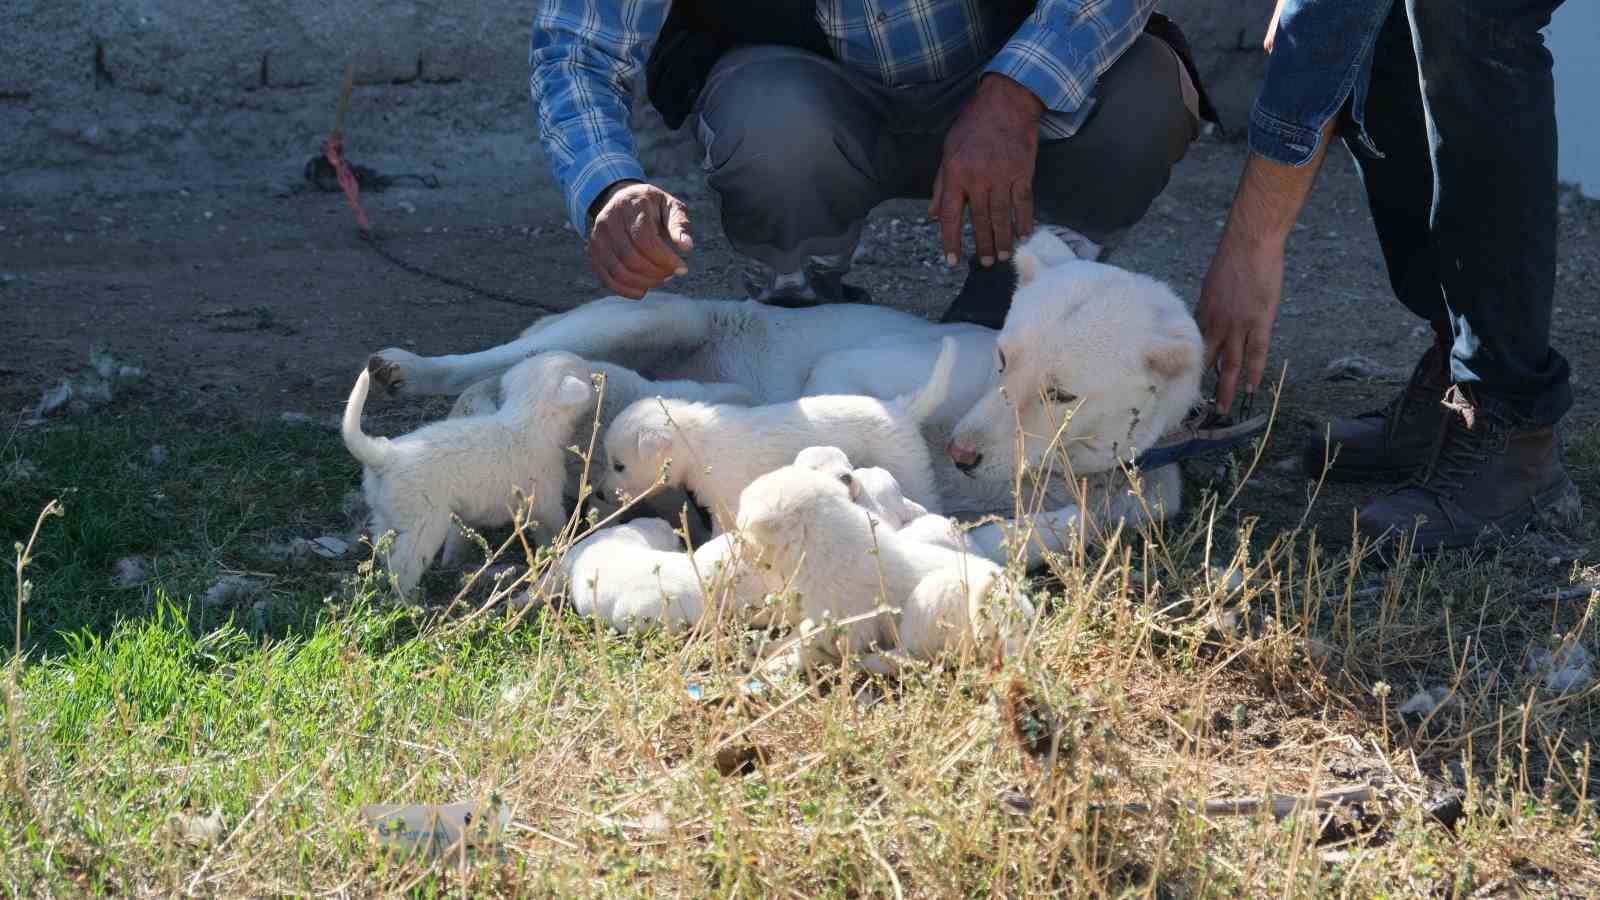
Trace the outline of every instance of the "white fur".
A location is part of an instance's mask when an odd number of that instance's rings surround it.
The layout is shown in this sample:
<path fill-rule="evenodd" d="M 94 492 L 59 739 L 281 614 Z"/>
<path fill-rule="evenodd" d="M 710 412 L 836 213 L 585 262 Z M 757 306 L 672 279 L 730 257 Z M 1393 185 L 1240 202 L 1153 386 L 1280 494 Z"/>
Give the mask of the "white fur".
<path fill-rule="evenodd" d="M 800 452 L 817 445 L 836 446 L 851 459 L 869 461 L 894 471 L 909 495 L 923 503 L 938 505 L 930 454 L 918 428 L 947 393 L 955 356 L 955 343 L 948 340 L 925 385 L 918 393 L 889 402 L 862 396 L 814 396 L 779 404 L 747 407 L 666 400 L 640 400 L 621 412 L 606 431 L 604 443 L 610 467 L 602 476 L 609 490 L 635 495 L 644 494 L 667 466 L 667 485 L 684 487 L 712 516 L 719 530 L 727 530 L 735 516 L 740 492 L 760 475 L 789 464 Z"/>
<path fill-rule="evenodd" d="M 573 445 L 587 449 L 591 434 L 603 434 L 606 427 L 619 411 L 643 397 L 662 397 L 718 403 L 746 404 L 751 401 L 751 393 L 741 385 L 726 383 L 706 383 L 684 380 L 653 381 L 624 366 L 601 362 L 589 362 L 591 377 L 604 377 L 602 401 L 599 405 L 599 429 L 596 433 L 593 407 L 579 418 L 574 428 Z M 457 398 L 448 417 L 459 418 L 494 413 L 502 403 L 500 378 L 492 378 L 475 383 Z M 577 493 L 583 469 L 583 459 L 575 453 L 563 454 L 565 470 L 563 490 L 569 509 L 578 505 Z M 452 565 L 464 559 L 468 545 L 462 534 L 452 527 L 441 556 L 442 564 Z M 584 500 L 586 507 L 603 518 L 616 511 L 616 506 L 592 490 Z M 603 446 L 597 440 L 591 465 L 590 484 L 606 467 Z M 681 506 L 681 497 L 664 496 L 648 507 L 664 514 Z M 710 536 L 695 533 L 697 539 Z"/>
<path fill-rule="evenodd" d="M 670 524 L 659 518 L 642 518 L 600 530 L 571 547 L 560 562 L 568 579 L 568 593 L 576 613 L 595 617 L 623 633 L 656 625 L 675 631 L 699 623 L 710 600 L 736 610 L 759 605 L 765 594 L 761 580 L 745 562 L 731 535 L 721 536 L 688 554 Z"/>
<path fill-rule="evenodd" d="M 849 303 L 790 310 L 751 302 L 707 301 L 654 291 L 639 302 L 610 296 L 541 320 L 508 343 L 469 355 L 425 358 L 394 348 L 374 356 L 385 385 L 411 393 L 455 393 L 543 349 L 565 349 L 595 359 L 624 362 L 656 377 L 735 382 L 748 388 L 756 403 L 777 403 L 815 394 L 863 394 L 887 400 L 917 389 L 947 336 L 956 340 L 958 352 L 950 395 L 929 418 L 923 431 L 932 445 L 942 511 L 953 516 L 1011 514 L 1015 510 L 1013 452 L 1018 415 L 1005 399 L 1020 402 L 1029 461 L 1039 463 L 1069 404 L 1042 404 L 1036 392 L 1048 383 L 1080 395 L 1082 405 L 1067 432 L 1075 477 L 1089 478 L 1094 519 L 1143 518 L 1143 508 L 1129 497 L 1115 464 L 1137 454 L 1179 423 L 1197 394 L 1201 364 L 1198 330 L 1169 289 L 1153 280 L 1100 264 L 1078 262 L 1060 240 L 1041 227 L 1016 253 L 1022 284 L 1002 333 L 969 324 L 941 324 L 888 308 Z M 1025 473 L 1025 489 L 1040 488 L 1047 502 L 1038 524 L 1078 525 L 1078 497 L 1057 470 Z M 1155 517 L 1178 512 L 1177 467 L 1144 474 Z M 963 473 L 943 451 L 952 437 L 983 460 Z M 1020 358 L 1002 377 L 996 373 L 996 340 Z M 987 527 L 993 537 L 1033 532 L 1031 520 Z M 1056 548 L 1069 530 L 1050 527 L 1028 543 Z"/>
<path fill-rule="evenodd" d="M 571 354 L 551 351 L 520 362 L 503 375 L 504 405 L 492 414 L 434 422 L 399 438 L 371 437 L 361 432 L 360 423 L 370 381 L 369 370 L 360 372 L 343 417 L 342 433 L 347 449 L 364 465 L 363 490 L 371 512 L 370 527 L 375 540 L 391 529 L 396 533 L 387 563 L 402 594 L 410 594 L 452 531 L 452 512 L 470 525 L 491 526 L 511 521 L 516 489 L 532 497 L 534 519 L 543 529 L 559 529 L 568 519 L 562 500 L 563 457 L 577 419 L 595 402 L 586 363 Z"/>
<path fill-rule="evenodd" d="M 839 481 L 848 488 L 852 500 L 864 508 L 886 527 L 898 529 L 911 520 L 928 513 L 927 508 L 906 498 L 898 482 L 888 470 L 880 467 L 854 468 L 845 452 L 836 447 L 810 447 L 800 452 L 793 461 L 794 465 L 820 472 Z"/>
<path fill-rule="evenodd" d="M 820 642 L 808 643 L 807 655 L 874 654 L 869 664 L 893 670 L 900 658 L 931 659 L 955 651 L 986 656 L 998 649 L 1010 653 L 1034 614 L 1032 606 L 998 566 L 983 558 L 903 539 L 892 530 L 877 530 L 840 482 L 817 471 L 791 465 L 759 477 L 741 493 L 737 527 L 773 567 L 773 584 L 786 584 L 797 596 L 794 620 L 821 624 Z M 856 618 L 862 619 L 841 627 L 836 644 L 829 624 Z M 880 607 L 891 608 L 873 616 Z"/>

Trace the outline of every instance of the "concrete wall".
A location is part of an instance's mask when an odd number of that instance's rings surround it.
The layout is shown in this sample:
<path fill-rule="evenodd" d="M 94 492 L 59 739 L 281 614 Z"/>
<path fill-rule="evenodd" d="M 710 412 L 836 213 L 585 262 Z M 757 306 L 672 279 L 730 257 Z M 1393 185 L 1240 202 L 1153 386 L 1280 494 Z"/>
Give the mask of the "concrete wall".
<path fill-rule="evenodd" d="M 491 140 L 498 155 L 529 157 L 530 117 L 526 93 L 528 21 L 536 0 L 407 0 L 380 3 L 328 0 L 4 0 L 0 13 L 0 189 L 40 191 L 115 180 L 156 183 L 216 179 L 265 162 L 281 168 L 314 151 L 331 124 L 334 97 L 347 59 L 355 59 L 358 85 L 348 128 L 355 159 L 406 158 L 441 145 L 474 147 Z M 1261 58 L 1260 41 L 1270 1 L 1226 4 L 1212 0 L 1171 0 L 1165 5 L 1185 24 L 1228 125 L 1242 128 Z M 669 151 L 678 136 L 645 135 L 653 150 Z"/>
<path fill-rule="evenodd" d="M 220 180 L 257 170 L 289 171 L 317 148 L 331 125 L 334 99 L 347 60 L 355 60 L 358 85 L 348 126 L 354 158 L 397 165 L 483 152 L 507 166 L 543 166 L 533 143 L 526 82 L 528 20 L 536 0 L 406 0 L 376 4 L 351 0 L 6 0 L 0 3 L 0 190 L 32 192 L 87 186 Z M 1230 134 L 1242 134 L 1265 59 L 1261 44 L 1272 1 L 1164 0 L 1160 7 L 1183 25 Z M 1557 58 L 1564 177 L 1581 183 L 1592 196 L 1600 186 L 1600 5 L 1574 0 L 1561 9 L 1550 39 Z M 640 114 L 645 162 L 684 165 L 686 134 L 668 135 Z"/>
<path fill-rule="evenodd" d="M 1600 5 L 1591 0 L 1569 0 L 1557 12 L 1548 33 L 1548 43 L 1555 57 L 1556 98 L 1560 142 L 1559 153 L 1560 178 L 1574 184 L 1588 197 L 1600 199 Z"/>

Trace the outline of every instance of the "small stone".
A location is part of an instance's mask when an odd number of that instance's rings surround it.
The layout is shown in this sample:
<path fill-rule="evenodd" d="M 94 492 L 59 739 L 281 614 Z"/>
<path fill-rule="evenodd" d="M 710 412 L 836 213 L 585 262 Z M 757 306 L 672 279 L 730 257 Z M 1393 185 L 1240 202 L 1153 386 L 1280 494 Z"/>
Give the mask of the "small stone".
<path fill-rule="evenodd" d="M 261 579 L 240 575 L 226 575 L 213 584 L 201 597 L 202 604 L 209 606 L 240 605 L 254 598 L 266 585 Z"/>
<path fill-rule="evenodd" d="M 415 204 L 407 200 L 402 200 L 397 203 L 397 207 L 408 214 L 415 214 L 417 210 Z"/>
<path fill-rule="evenodd" d="M 1272 464 L 1271 468 L 1275 471 L 1286 474 L 1298 474 L 1302 473 L 1302 462 L 1299 456 L 1291 456 L 1280 460 Z"/>
<path fill-rule="evenodd" d="M 1442 709 L 1459 704 L 1459 698 L 1455 697 L 1447 687 L 1440 686 L 1432 689 L 1423 689 L 1412 695 L 1398 710 L 1401 715 L 1417 715 L 1423 717 L 1433 715 Z"/>
<path fill-rule="evenodd" d="M 103 379 L 110 379 L 116 376 L 118 368 L 118 362 L 111 356 L 99 350 L 91 351 L 91 363 L 99 377 Z"/>
<path fill-rule="evenodd" d="M 169 459 L 169 451 L 162 445 L 152 445 L 147 454 L 150 463 L 157 466 L 164 465 Z"/>
<path fill-rule="evenodd" d="M 290 424 L 310 424 L 313 420 L 309 414 L 303 412 L 291 411 L 281 413 L 280 419 L 284 422 Z"/>
<path fill-rule="evenodd" d="M 1391 378 L 1396 374 L 1394 370 L 1360 354 L 1353 354 L 1334 359 L 1325 367 L 1324 376 L 1326 380 L 1339 380 L 1362 379 L 1373 380 Z"/>
<path fill-rule="evenodd" d="M 150 561 L 144 556 L 129 556 L 116 561 L 114 572 L 114 583 L 119 588 L 131 588 L 142 584 L 150 579 Z"/>
<path fill-rule="evenodd" d="M 211 844 L 219 840 L 224 834 L 225 826 L 220 807 L 205 816 L 188 815 L 182 817 L 184 839 L 189 842 L 200 844 Z"/>
<path fill-rule="evenodd" d="M 118 370 L 117 377 L 126 380 L 136 379 L 143 377 L 145 373 L 143 369 L 137 366 L 123 365 Z"/>
<path fill-rule="evenodd" d="M 35 414 L 36 418 L 45 418 L 64 411 L 74 396 L 74 391 L 70 382 L 63 380 L 58 386 L 45 392 L 36 408 Z"/>
<path fill-rule="evenodd" d="M 308 542 L 310 551 L 327 559 L 334 559 L 343 556 L 349 549 L 349 544 L 341 538 L 329 535 L 325 535 L 312 539 Z"/>
<path fill-rule="evenodd" d="M 0 284 L 10 284 L 19 280 L 19 277 L 13 273 L 6 272 L 8 273 L 0 273 Z"/>

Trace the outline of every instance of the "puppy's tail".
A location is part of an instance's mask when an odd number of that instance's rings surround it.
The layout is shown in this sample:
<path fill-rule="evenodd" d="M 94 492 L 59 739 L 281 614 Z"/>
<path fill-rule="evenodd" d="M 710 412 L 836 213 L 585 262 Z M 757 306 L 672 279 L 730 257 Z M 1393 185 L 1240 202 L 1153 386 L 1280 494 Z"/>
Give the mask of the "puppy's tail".
<path fill-rule="evenodd" d="M 381 468 L 388 456 L 389 444 L 387 438 L 367 436 L 361 429 L 361 420 L 370 385 L 370 372 L 363 368 L 348 399 L 342 422 L 341 432 L 347 450 L 359 461 L 368 467 Z"/>
<path fill-rule="evenodd" d="M 946 336 L 942 340 L 940 353 L 927 383 L 905 403 L 905 413 L 908 418 L 919 424 L 927 420 L 948 397 L 957 355 L 957 343 L 953 337 Z"/>

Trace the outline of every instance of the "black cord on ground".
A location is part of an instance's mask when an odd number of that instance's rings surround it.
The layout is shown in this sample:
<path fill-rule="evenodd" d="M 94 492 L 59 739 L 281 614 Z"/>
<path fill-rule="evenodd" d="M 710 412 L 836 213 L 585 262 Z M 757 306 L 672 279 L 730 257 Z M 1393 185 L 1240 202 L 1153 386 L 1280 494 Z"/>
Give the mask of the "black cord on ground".
<path fill-rule="evenodd" d="M 478 286 L 462 280 L 425 269 L 400 258 L 385 247 L 376 232 L 363 235 L 363 239 L 381 257 L 406 272 L 452 287 L 458 288 L 491 300 L 521 307 L 534 309 L 552 314 L 566 311 L 538 301 Z"/>
<path fill-rule="evenodd" d="M 423 268 L 401 258 L 385 247 L 377 233 L 373 231 L 361 235 L 367 244 L 381 257 L 406 272 L 495 301 L 550 313 L 558 313 L 564 310 L 530 299 L 478 286 L 469 282 Z M 351 172 L 363 190 L 381 191 L 404 179 L 415 180 L 425 187 L 432 189 L 439 187 L 438 179 L 434 175 L 412 174 L 386 175 L 366 166 L 350 165 Z M 311 157 L 306 163 L 303 174 L 307 182 L 323 192 L 333 193 L 341 191 L 337 171 L 327 158 L 319 155 Z"/>

